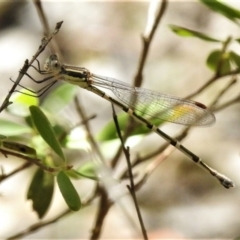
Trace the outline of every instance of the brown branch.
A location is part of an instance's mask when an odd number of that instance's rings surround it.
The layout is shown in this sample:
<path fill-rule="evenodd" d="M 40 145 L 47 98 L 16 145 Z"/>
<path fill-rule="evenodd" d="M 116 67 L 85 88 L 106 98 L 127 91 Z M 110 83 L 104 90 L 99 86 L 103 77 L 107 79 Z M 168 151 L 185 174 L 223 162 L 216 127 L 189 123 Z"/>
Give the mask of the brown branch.
<path fill-rule="evenodd" d="M 97 153 L 102 162 L 104 162 L 104 158 L 93 135 L 91 131 L 91 129 L 88 121 L 87 120 L 86 114 L 84 109 L 77 97 L 77 95 L 74 99 L 74 104 L 75 102 L 76 109 L 78 113 L 82 119 L 87 133 L 87 137 L 89 140 L 92 147 Z"/>
<path fill-rule="evenodd" d="M 132 197 L 137 214 L 140 225 L 144 239 L 147 240 L 148 238 L 147 234 L 143 221 L 140 210 L 137 200 L 135 189 L 134 179 L 132 171 L 131 161 L 130 160 L 129 147 L 125 148 L 124 143 L 118 121 L 116 113 L 114 107 L 113 103 L 112 105 L 112 109 L 113 117 L 116 128 L 117 133 L 121 142 L 121 145 L 126 158 L 128 171 L 130 184 L 131 185 L 127 185 L 127 187 Z"/>
<path fill-rule="evenodd" d="M 142 36 L 142 49 L 139 57 L 139 61 L 137 71 L 134 80 L 134 86 L 138 86 L 137 87 L 141 86 L 142 82 L 142 74 L 143 70 L 147 57 L 152 40 L 159 24 L 161 19 L 162 19 L 163 15 L 166 10 L 167 4 L 167 0 L 163 0 L 159 9 L 154 20 L 154 22 L 149 31 L 149 33 L 144 36 Z M 124 133 L 123 137 L 123 141 L 125 142 L 133 130 L 136 122 L 133 118 L 129 117 L 129 122 Z M 122 152 L 122 148 L 120 145 L 116 153 L 111 162 L 111 166 L 114 168 L 117 164 Z"/>
<path fill-rule="evenodd" d="M 63 21 L 57 23 L 55 28 L 51 35 L 48 37 L 43 38 L 41 44 L 36 52 L 30 61 L 26 60 L 21 70 L 20 71 L 16 81 L 14 83 L 6 98 L 5 99 L 0 108 L 0 113 L 12 103 L 9 100 L 11 96 L 20 82 L 22 78 L 26 73 L 28 69 L 37 58 L 40 54 L 42 52 L 43 52 L 46 47 L 51 40 L 58 32 L 62 25 Z"/>
<path fill-rule="evenodd" d="M 44 36 L 49 36 L 50 30 L 49 24 L 47 20 L 46 16 L 43 10 L 41 0 L 33 0 L 33 2 L 35 6 L 38 13 L 38 15 L 43 26 L 44 30 Z"/>
<path fill-rule="evenodd" d="M 146 36 L 142 36 L 142 51 L 140 55 L 139 63 L 138 65 L 137 72 L 134 79 L 134 86 L 139 87 L 141 86 L 143 78 L 142 75 L 143 70 L 147 57 L 149 50 L 153 37 L 162 18 L 166 10 L 167 4 L 167 0 L 163 0 L 160 7 L 158 12 L 151 29 L 147 35 Z"/>
<path fill-rule="evenodd" d="M 68 166 L 54 167 L 49 167 L 43 164 L 41 160 L 37 158 L 33 158 L 25 155 L 20 154 L 20 153 L 9 151 L 4 149 L 0 149 L 0 152 L 5 156 L 11 155 L 25 160 L 32 164 L 34 164 L 38 166 L 42 169 L 49 172 L 57 172 L 62 169 L 67 170 L 72 168 L 72 166 Z M 1 181 L 7 177 L 3 175 L 4 176 L 0 176 L 0 179 Z"/>
<path fill-rule="evenodd" d="M 33 163 L 29 162 L 27 162 L 25 163 L 11 172 L 7 174 L 3 173 L 0 175 L 0 182 L 1 182 L 12 176 L 21 171 L 33 165 Z"/>
<path fill-rule="evenodd" d="M 90 239 L 93 240 L 99 239 L 101 233 L 104 220 L 109 210 L 113 203 L 109 199 L 107 193 L 104 188 L 100 187 L 99 189 L 100 197 L 99 205 L 97 209 L 99 209 L 98 210 L 95 221 L 94 226 L 91 233 Z"/>

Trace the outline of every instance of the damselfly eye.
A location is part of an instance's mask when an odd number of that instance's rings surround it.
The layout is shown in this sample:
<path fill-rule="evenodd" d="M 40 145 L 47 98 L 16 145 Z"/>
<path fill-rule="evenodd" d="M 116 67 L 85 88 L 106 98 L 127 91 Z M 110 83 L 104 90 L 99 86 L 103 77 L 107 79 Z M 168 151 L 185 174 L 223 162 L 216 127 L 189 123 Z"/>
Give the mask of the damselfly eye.
<path fill-rule="evenodd" d="M 51 63 L 51 70 L 54 71 L 58 71 L 60 67 L 60 63 L 56 60 L 52 62 Z"/>
<path fill-rule="evenodd" d="M 60 71 L 59 70 L 61 65 L 56 54 L 51 54 L 53 55 L 50 55 L 48 59 L 46 61 L 44 67 L 45 71 L 50 72 Z"/>

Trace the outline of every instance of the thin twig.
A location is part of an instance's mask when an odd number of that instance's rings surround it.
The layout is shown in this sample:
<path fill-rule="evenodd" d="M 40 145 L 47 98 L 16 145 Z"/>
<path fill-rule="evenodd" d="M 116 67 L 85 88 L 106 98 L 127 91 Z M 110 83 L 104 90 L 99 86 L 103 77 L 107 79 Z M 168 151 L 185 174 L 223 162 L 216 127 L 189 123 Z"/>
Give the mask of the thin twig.
<path fill-rule="evenodd" d="M 44 31 L 44 36 L 49 36 L 50 32 L 50 29 L 49 24 L 47 20 L 46 14 L 44 12 L 42 5 L 41 0 L 33 0 L 33 2 L 35 6 L 38 13 L 38 15 L 42 24 Z M 50 47 L 51 51 L 55 53 L 58 53 L 59 56 L 61 53 L 59 50 L 58 44 L 55 44 L 55 42 L 51 42 Z"/>
<path fill-rule="evenodd" d="M 51 40 L 58 32 L 62 25 L 63 21 L 57 23 L 55 28 L 51 35 L 48 37 L 43 38 L 41 44 L 36 52 L 30 61 L 26 60 L 21 70 L 20 71 L 16 81 L 15 82 L 12 87 L 7 96 L 2 104 L 0 108 L 0 113 L 12 103 L 9 100 L 14 91 L 20 82 L 22 78 L 26 73 L 28 69 L 37 58 L 39 56 L 41 52 L 43 52 L 46 47 Z"/>
<path fill-rule="evenodd" d="M 215 107 L 218 102 L 218 101 L 231 87 L 236 84 L 237 80 L 237 76 L 236 78 L 235 74 L 232 78 L 232 79 L 222 91 L 220 91 L 215 99 L 210 105 L 211 105 L 211 109 L 215 111 L 216 108 Z"/>
<path fill-rule="evenodd" d="M 25 160 L 40 167 L 42 169 L 48 172 L 59 172 L 59 170 L 68 170 L 72 168 L 72 166 L 68 166 L 54 167 L 49 167 L 43 164 L 41 160 L 37 158 L 33 158 L 28 156 L 23 155 L 19 153 L 6 150 L 1 148 L 0 150 L 0 154 L 1 153 L 5 156 L 11 155 Z M 0 180 L 5 179 L 3 178 L 7 178 L 3 176 L 0 176 Z"/>
<path fill-rule="evenodd" d="M 142 49 L 139 57 L 139 61 L 137 71 L 134 80 L 134 86 L 138 86 L 137 87 L 141 86 L 142 82 L 142 74 L 146 61 L 150 46 L 153 38 L 158 26 L 159 25 L 167 6 L 167 0 L 163 0 L 154 19 L 153 23 L 150 27 L 149 32 L 142 36 Z M 133 130 L 136 122 L 133 118 L 129 117 L 128 125 L 127 126 L 124 132 L 123 139 L 124 143 L 125 142 Z M 117 164 L 121 155 L 122 151 L 122 147 L 120 145 L 116 153 L 111 162 L 111 166 L 114 168 Z M 149 16 L 149 18 L 151 17 L 153 16 Z"/>
<path fill-rule="evenodd" d="M 240 73 L 240 69 L 238 69 L 240 68 L 233 70 L 227 73 L 224 73 L 219 76 L 217 76 L 215 75 L 210 78 L 207 82 L 198 89 L 187 96 L 184 98 L 189 99 L 190 99 L 199 94 L 217 80 L 218 80 L 227 76 L 230 76 L 235 75 Z"/>
<path fill-rule="evenodd" d="M 46 16 L 43 10 L 41 0 L 33 0 L 33 2 L 35 6 L 38 13 L 38 15 L 43 26 L 44 30 L 44 36 L 48 36 L 50 32 L 50 29 L 49 24 L 47 20 Z"/>
<path fill-rule="evenodd" d="M 96 218 L 93 229 L 92 228 L 90 239 L 93 240 L 99 239 L 99 238 L 101 234 L 103 223 L 106 216 L 109 210 L 113 203 L 109 199 L 106 190 L 102 187 L 99 188 L 100 198 L 99 205 L 97 209 L 98 209 L 98 211 L 96 215 Z"/>
<path fill-rule="evenodd" d="M 219 106 L 214 109 L 215 112 L 217 112 L 226 108 L 234 104 L 240 103 L 240 95 L 239 95 L 234 98 Z"/>
<path fill-rule="evenodd" d="M 29 162 L 27 162 L 25 163 L 11 172 L 7 174 L 3 173 L 0 175 L 0 182 L 1 182 L 12 176 L 21 171 L 33 165 L 33 163 Z"/>
<path fill-rule="evenodd" d="M 131 164 L 129 151 L 129 147 L 125 148 L 123 139 L 121 133 L 120 127 L 119 126 L 117 116 L 114 107 L 113 103 L 112 105 L 112 109 L 114 122 L 116 127 L 117 133 L 121 142 L 121 145 L 123 149 L 127 163 L 128 171 L 129 175 L 130 185 L 127 185 L 127 187 L 133 199 L 134 204 L 136 209 L 137 214 L 141 228 L 144 239 L 147 240 L 148 238 L 147 234 L 143 221 L 140 210 L 138 204 L 135 191 L 134 178 L 133 176 Z"/>
<path fill-rule="evenodd" d="M 143 78 L 142 77 L 143 73 L 143 69 L 146 61 L 149 50 L 153 37 L 162 18 L 166 10 L 167 6 L 167 0 L 163 0 L 161 3 L 161 6 L 158 11 L 153 23 L 150 27 L 151 27 L 150 32 L 142 36 L 142 51 L 140 55 L 139 63 L 138 65 L 137 72 L 134 79 L 134 86 L 139 87 L 141 86 Z M 150 19 L 153 16 L 149 16 Z"/>
<path fill-rule="evenodd" d="M 85 111 L 83 107 L 78 99 L 77 95 L 74 99 L 74 104 L 75 102 L 76 109 L 78 113 L 82 119 L 87 133 L 87 138 L 88 138 L 93 149 L 97 152 L 98 156 L 101 160 L 103 162 L 104 162 L 104 158 L 93 135 L 91 131 L 91 129 L 88 121 L 85 120 L 87 119 Z"/>
<path fill-rule="evenodd" d="M 146 156 L 138 156 L 133 160 L 132 164 L 132 168 L 157 156 L 161 157 L 161 155 L 166 149 L 170 147 L 170 144 L 168 143 L 166 143 L 161 146 L 161 147 L 154 151 L 150 153 L 145 155 Z M 186 128 L 182 131 L 176 136 L 173 138 L 180 142 L 181 141 L 186 137 L 187 137 L 188 133 L 190 129 L 189 127 L 187 128 Z M 125 169 L 121 175 L 120 174 L 120 179 L 125 179 L 128 173 L 128 169 Z"/>

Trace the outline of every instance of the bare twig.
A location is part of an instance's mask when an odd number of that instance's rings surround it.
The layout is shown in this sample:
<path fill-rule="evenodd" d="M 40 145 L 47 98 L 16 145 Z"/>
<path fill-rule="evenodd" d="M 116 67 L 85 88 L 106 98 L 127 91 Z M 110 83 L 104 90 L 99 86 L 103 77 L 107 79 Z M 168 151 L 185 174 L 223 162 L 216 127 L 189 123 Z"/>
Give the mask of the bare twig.
<path fill-rule="evenodd" d="M 68 166 L 54 167 L 49 167 L 43 164 L 41 160 L 37 158 L 33 158 L 25 155 L 20 154 L 20 153 L 9 151 L 4 149 L 0 149 L 0 152 L 5 156 L 11 155 L 25 160 L 40 167 L 42 169 L 49 172 L 57 172 L 62 169 L 63 169 L 67 170 L 72 168 L 72 166 Z M 2 180 L 6 178 L 5 176 L 0 176 L 0 180 Z"/>
<path fill-rule="evenodd" d="M 12 176 L 17 173 L 33 165 L 33 163 L 29 162 L 27 162 L 25 163 L 11 172 L 7 174 L 3 173 L 0 175 L 0 182 L 1 182 Z"/>
<path fill-rule="evenodd" d="M 224 43 L 221 52 L 221 57 L 219 61 L 215 72 L 213 76 L 203 85 L 198 89 L 186 97 L 186 99 L 192 98 L 197 95 L 199 94 L 213 83 L 217 80 L 224 77 L 229 76 L 233 76 L 240 73 L 240 69 L 239 68 L 232 71 L 231 72 L 221 73 L 221 70 L 223 62 L 223 55 L 224 55 L 229 44 L 231 40 L 231 37 L 228 37 L 226 41 Z"/>
<path fill-rule="evenodd" d="M 234 104 L 240 103 L 240 95 L 239 95 L 234 98 L 219 106 L 214 109 L 215 112 L 222 110 Z"/>
<path fill-rule="evenodd" d="M 30 61 L 26 60 L 21 70 L 20 71 L 16 81 L 15 82 L 12 87 L 7 96 L 2 104 L 0 108 L 0 112 L 1 112 L 11 104 L 12 102 L 9 101 L 10 98 L 16 88 L 20 82 L 22 78 L 26 73 L 28 69 L 37 58 L 40 54 L 42 52 L 43 52 L 46 47 L 51 40 L 58 32 L 62 25 L 63 21 L 57 23 L 55 28 L 51 35 L 48 37 L 43 38 L 40 46 L 39 47 L 37 51 Z"/>
<path fill-rule="evenodd" d="M 219 92 L 215 99 L 211 104 L 211 109 L 215 110 L 214 111 L 216 110 L 215 107 L 218 101 L 231 87 L 236 84 L 237 80 L 237 77 L 234 75 L 232 78 L 232 79 L 223 90 Z"/>
<path fill-rule="evenodd" d="M 230 76 L 235 75 L 240 73 L 240 69 L 239 68 L 234 70 L 233 70 L 227 73 L 224 73 L 219 76 L 213 75 L 215 76 L 213 76 L 203 85 L 198 89 L 184 98 L 188 99 L 193 98 L 195 96 L 199 94 L 217 80 L 218 80 L 227 76 Z"/>
<path fill-rule="evenodd" d="M 103 162 L 104 162 L 104 158 L 93 135 L 91 131 L 91 129 L 88 121 L 85 120 L 87 119 L 85 111 L 83 107 L 78 99 L 77 95 L 74 99 L 75 104 L 76 108 L 76 109 L 78 113 L 82 119 L 84 125 L 87 133 L 87 137 L 89 140 L 93 150 L 95 150 L 97 152 L 98 156 L 101 160 Z"/>
<path fill-rule="evenodd" d="M 142 49 L 139 58 L 139 62 L 136 74 L 134 80 L 134 86 L 138 86 L 137 87 L 141 86 L 142 82 L 142 74 L 145 64 L 149 50 L 154 35 L 158 26 L 159 25 L 167 6 L 167 0 L 163 0 L 160 7 L 157 9 L 158 6 L 154 6 L 157 10 L 156 17 L 152 15 L 154 15 L 154 13 L 150 12 L 149 11 L 148 21 L 146 25 L 147 30 L 143 36 L 142 37 Z M 133 130 L 136 122 L 133 118 L 129 117 L 129 122 L 124 133 L 123 137 L 123 141 L 125 142 Z M 122 147 L 120 145 L 119 148 L 116 152 L 116 153 L 111 162 L 112 167 L 114 168 L 117 164 L 122 151 Z M 151 18 L 153 19 L 152 23 L 149 19 Z"/>
<path fill-rule="evenodd" d="M 98 208 L 98 212 L 97 212 L 95 221 L 94 226 L 91 233 L 90 239 L 93 240 L 99 239 L 101 233 L 104 220 L 109 210 L 113 203 L 109 200 L 108 195 L 104 188 L 100 186 L 99 191 L 100 195 L 100 199 Z"/>
<path fill-rule="evenodd" d="M 169 145 L 157 158 L 157 159 L 149 164 L 146 169 L 143 176 L 142 177 L 135 186 L 136 190 L 140 189 L 146 181 L 151 174 L 152 174 L 155 169 L 156 171 L 157 166 L 161 164 L 164 160 L 168 158 L 170 155 L 176 149 L 173 146 Z"/>
<path fill-rule="evenodd" d="M 134 79 L 134 86 L 139 87 L 141 86 L 142 82 L 142 74 L 143 70 L 147 57 L 152 40 L 158 26 L 166 10 L 167 4 L 167 0 L 163 0 L 161 3 L 161 8 L 160 6 L 158 13 L 157 11 L 156 17 L 151 15 L 155 14 L 151 12 L 149 12 L 147 27 L 149 26 L 150 29 L 142 36 L 142 51 L 140 55 L 139 63 L 138 67 L 137 72 Z M 152 24 L 151 24 L 149 19 L 153 17 L 154 17 L 156 18 L 154 19 Z"/>
<path fill-rule="evenodd" d="M 45 36 L 49 36 L 50 30 L 50 28 L 45 14 L 43 10 L 41 0 L 33 0 L 33 2 L 35 6 L 38 13 L 39 19 L 40 17 L 40 20 L 42 23 L 44 30 L 44 34 Z"/>
<path fill-rule="evenodd" d="M 121 133 L 120 127 L 119 126 L 117 116 L 114 107 L 113 103 L 112 105 L 112 109 L 114 122 L 116 127 L 117 133 L 121 142 L 121 145 L 123 149 L 127 163 L 130 185 L 127 185 L 127 187 L 133 199 L 134 204 L 136 209 L 137 214 L 141 228 L 144 239 L 147 240 L 148 238 L 147 234 L 143 221 L 140 210 L 138 204 L 135 191 L 134 179 L 132 171 L 131 161 L 130 160 L 129 147 L 125 148 L 123 139 Z"/>
<path fill-rule="evenodd" d="M 33 0 L 33 2 L 35 6 L 38 13 L 38 15 L 43 26 L 44 32 L 44 36 L 47 36 L 47 38 L 50 34 L 50 29 L 49 24 L 47 20 L 46 14 L 45 14 L 43 9 L 42 6 L 41 0 Z M 55 44 L 55 42 L 52 42 L 50 45 L 50 49 L 53 51 L 51 52 L 58 53 L 59 56 L 61 54 L 59 50 L 58 44 Z"/>

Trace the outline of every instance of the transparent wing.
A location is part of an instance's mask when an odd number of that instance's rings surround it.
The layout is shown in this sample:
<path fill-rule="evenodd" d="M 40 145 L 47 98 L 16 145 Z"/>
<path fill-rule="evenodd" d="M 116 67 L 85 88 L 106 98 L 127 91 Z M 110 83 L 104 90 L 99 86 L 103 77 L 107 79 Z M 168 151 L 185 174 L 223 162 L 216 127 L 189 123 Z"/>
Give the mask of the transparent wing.
<path fill-rule="evenodd" d="M 128 106 L 135 111 L 148 116 L 158 118 L 168 122 L 171 122 L 186 125 L 192 125 L 205 126 L 213 124 L 215 121 L 215 117 L 213 113 L 204 105 L 200 103 L 190 100 L 183 99 L 170 95 L 148 90 L 143 88 L 132 87 L 132 86 L 125 83 L 112 78 L 106 77 L 101 76 L 93 74 L 92 77 L 92 85 L 93 85 L 109 89 L 115 94 L 117 98 Z"/>

